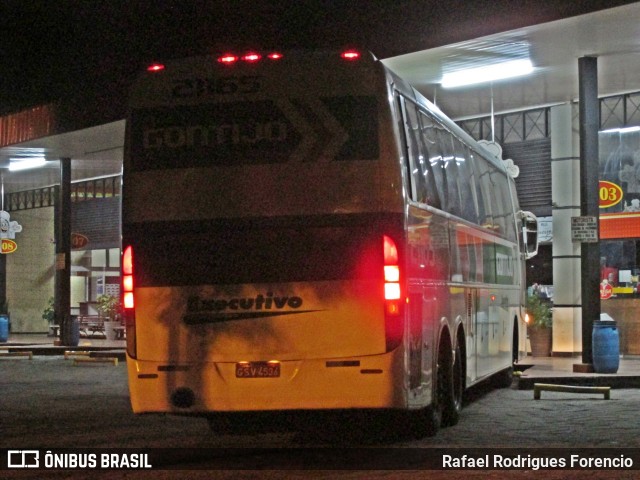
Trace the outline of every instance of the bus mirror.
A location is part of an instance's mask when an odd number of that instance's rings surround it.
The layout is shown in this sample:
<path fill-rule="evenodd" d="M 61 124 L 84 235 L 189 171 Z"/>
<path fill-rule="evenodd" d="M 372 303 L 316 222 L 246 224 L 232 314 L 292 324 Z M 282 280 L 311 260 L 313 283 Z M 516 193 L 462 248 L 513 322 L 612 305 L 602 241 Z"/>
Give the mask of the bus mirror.
<path fill-rule="evenodd" d="M 522 237 L 523 251 L 525 259 L 529 259 L 537 255 L 538 247 L 538 223 L 537 218 L 533 213 L 526 211 L 520 211 L 519 216 L 521 220 L 522 228 Z"/>

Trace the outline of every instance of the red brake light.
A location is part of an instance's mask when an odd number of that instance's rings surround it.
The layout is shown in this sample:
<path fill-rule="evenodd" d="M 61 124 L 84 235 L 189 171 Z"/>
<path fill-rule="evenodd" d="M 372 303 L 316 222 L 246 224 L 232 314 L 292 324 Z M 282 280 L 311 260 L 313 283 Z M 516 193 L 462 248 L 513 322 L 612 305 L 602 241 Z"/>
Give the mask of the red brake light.
<path fill-rule="evenodd" d="M 386 235 L 383 236 L 384 248 L 384 265 L 393 265 L 398 263 L 398 253 L 397 248 L 395 242 L 391 238 Z"/>
<path fill-rule="evenodd" d="M 263 54 L 256 52 L 249 52 L 241 56 L 238 56 L 234 54 L 230 53 L 224 54 L 217 58 L 217 62 L 228 65 L 236 63 L 240 61 L 247 63 L 256 63 L 263 60 Z M 266 55 L 269 60 L 276 61 L 280 60 L 285 56 L 279 52 L 272 52 Z"/>
<path fill-rule="evenodd" d="M 163 64 L 157 63 L 153 63 L 155 64 L 152 64 L 147 67 L 147 71 L 152 73 L 161 71 L 165 69 L 165 67 Z"/>
<path fill-rule="evenodd" d="M 241 58 L 241 60 L 248 63 L 254 63 L 259 61 L 262 57 L 260 54 L 253 52 L 245 54 Z"/>
<path fill-rule="evenodd" d="M 352 61 L 357 60 L 360 58 L 360 54 L 358 51 L 354 50 L 348 50 L 341 53 L 341 57 L 342 59 Z"/>
<path fill-rule="evenodd" d="M 400 279 L 400 268 L 398 262 L 398 251 L 395 243 L 389 236 L 383 235 L 384 260 L 384 296 L 385 300 L 398 300 L 401 298 Z"/>
<path fill-rule="evenodd" d="M 122 262 L 123 260 L 123 273 L 126 275 L 133 275 L 133 253 L 132 246 L 127 246 L 124 252 Z"/>
<path fill-rule="evenodd" d="M 123 274 L 122 279 L 123 301 L 123 305 L 125 309 L 134 309 L 134 297 L 133 293 L 134 289 L 133 264 L 133 251 L 132 246 L 127 246 L 125 249 L 122 260 L 122 272 Z"/>
<path fill-rule="evenodd" d="M 238 57 L 236 55 L 230 54 L 224 54 L 217 59 L 219 63 L 226 64 L 232 64 L 238 61 Z"/>
<path fill-rule="evenodd" d="M 395 242 L 390 236 L 383 235 L 383 254 L 384 300 L 385 322 L 386 350 L 390 351 L 396 348 L 402 342 L 403 334 L 403 323 L 402 319 L 403 307 L 401 280 L 401 270 L 399 262 L 398 248 Z"/>
<path fill-rule="evenodd" d="M 122 304 L 124 308 L 123 316 L 125 323 L 127 342 L 127 353 L 132 358 L 137 358 L 137 346 L 135 322 L 134 279 L 133 248 L 130 244 L 124 250 L 122 257 Z"/>

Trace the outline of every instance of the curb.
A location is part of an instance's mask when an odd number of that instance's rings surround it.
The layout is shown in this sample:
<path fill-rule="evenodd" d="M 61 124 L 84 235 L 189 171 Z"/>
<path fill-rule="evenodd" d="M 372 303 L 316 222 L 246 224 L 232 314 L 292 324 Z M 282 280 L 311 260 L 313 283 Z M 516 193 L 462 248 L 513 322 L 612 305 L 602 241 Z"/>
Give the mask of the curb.
<path fill-rule="evenodd" d="M 9 353 L 30 352 L 35 356 L 64 356 L 67 351 L 72 350 L 76 352 L 88 352 L 88 356 L 91 358 L 112 357 L 116 358 L 120 361 L 126 361 L 126 353 L 124 348 L 120 349 L 115 349 L 112 347 L 101 347 L 89 346 L 85 347 L 81 346 L 76 347 L 62 346 L 45 346 L 45 347 L 34 345 L 36 346 L 6 347 L 0 347 L 4 350 L 5 348 Z"/>
<path fill-rule="evenodd" d="M 613 374 L 611 375 L 599 375 L 574 377 L 570 376 L 557 376 L 551 377 L 547 376 L 533 377 L 528 377 L 522 376 L 517 378 L 517 390 L 534 390 L 534 383 L 541 383 L 558 385 L 573 386 L 611 387 L 612 389 L 635 388 L 640 388 L 640 376 L 627 375 L 623 376 Z"/>

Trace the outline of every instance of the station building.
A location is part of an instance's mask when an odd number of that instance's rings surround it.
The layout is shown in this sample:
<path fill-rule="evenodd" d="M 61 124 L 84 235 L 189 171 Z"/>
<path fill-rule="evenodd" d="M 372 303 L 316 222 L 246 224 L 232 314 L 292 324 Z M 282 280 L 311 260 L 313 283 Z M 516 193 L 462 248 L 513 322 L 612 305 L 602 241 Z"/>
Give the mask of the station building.
<path fill-rule="evenodd" d="M 533 25 L 455 44 L 383 59 L 384 63 L 433 101 L 474 138 L 498 142 L 505 158 L 512 159 L 520 172 L 516 180 L 521 208 L 537 214 L 541 230 L 539 255 L 527 263 L 527 285 L 542 285 L 553 303 L 553 355 L 576 355 L 582 351 L 581 244 L 571 237 L 571 218 L 581 216 L 579 90 L 584 79 L 579 70 L 580 58 L 596 58 L 599 112 L 587 121 L 598 123 L 600 212 L 599 229 L 601 281 L 604 286 L 600 309 L 619 322 L 622 354 L 640 354 L 640 320 L 635 313 L 640 305 L 640 77 L 640 57 L 636 53 L 640 40 L 640 3 L 631 4 L 543 24 Z M 70 114 L 58 105 L 43 105 L 0 117 L 0 160 L 4 166 L 0 180 L 7 231 L 7 252 L 0 257 L 0 300 L 7 299 L 13 332 L 47 332 L 48 325 L 43 313 L 54 293 L 57 272 L 65 261 L 55 247 L 59 237 L 62 159 L 70 159 L 70 292 L 71 314 L 93 313 L 98 295 L 118 293 L 121 171 L 126 120 L 110 118 L 77 128 L 65 120 Z M 534 69 L 528 76 L 448 89 L 442 86 L 443 75 L 453 71 L 528 58 Z M 27 163 L 42 160 L 40 165 L 21 170 Z"/>

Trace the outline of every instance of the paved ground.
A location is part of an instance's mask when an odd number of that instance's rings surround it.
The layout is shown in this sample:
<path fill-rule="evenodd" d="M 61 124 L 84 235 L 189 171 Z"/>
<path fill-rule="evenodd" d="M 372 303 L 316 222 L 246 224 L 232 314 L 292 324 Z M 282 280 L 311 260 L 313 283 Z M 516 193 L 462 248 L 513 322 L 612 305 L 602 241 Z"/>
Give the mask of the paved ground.
<path fill-rule="evenodd" d="M 374 439 L 373 444 L 356 435 L 321 436 L 288 434 L 213 436 L 202 419 L 168 416 L 133 416 L 129 408 L 125 364 L 95 364 L 74 366 L 72 362 L 59 355 L 28 358 L 0 358 L 0 448 L 102 448 L 182 448 L 188 451 L 197 448 L 281 448 L 294 449 L 336 446 L 343 448 L 401 448 L 424 449 L 443 448 L 455 453 L 457 448 L 593 448 L 601 452 L 608 448 L 617 455 L 637 456 L 640 452 L 639 419 L 640 389 L 618 388 L 611 390 L 611 400 L 604 400 L 601 394 L 543 392 L 541 400 L 534 400 L 533 391 L 514 388 L 498 390 L 482 387 L 470 391 L 459 425 L 441 430 L 435 437 L 416 440 L 405 438 Z M 640 478 L 640 471 L 514 471 L 500 472 L 466 471 L 447 476 L 451 472 L 403 471 L 376 470 L 364 474 L 351 471 L 335 472 L 283 472 L 266 475 L 261 472 L 219 471 L 214 478 L 391 478 L 579 478 L 586 475 L 592 478 Z M 100 472 L 100 478 L 213 478 L 196 470 L 180 476 L 171 476 L 162 472 L 140 477 L 122 472 Z M 88 478 L 80 474 L 11 472 L 13 478 Z M 569 373 L 572 360 L 552 364 L 539 361 L 541 370 Z M 638 361 L 632 360 L 623 367 L 635 375 Z M 199 468 L 207 468 L 200 459 L 194 458 Z M 351 427 L 357 431 L 359 424 Z"/>

